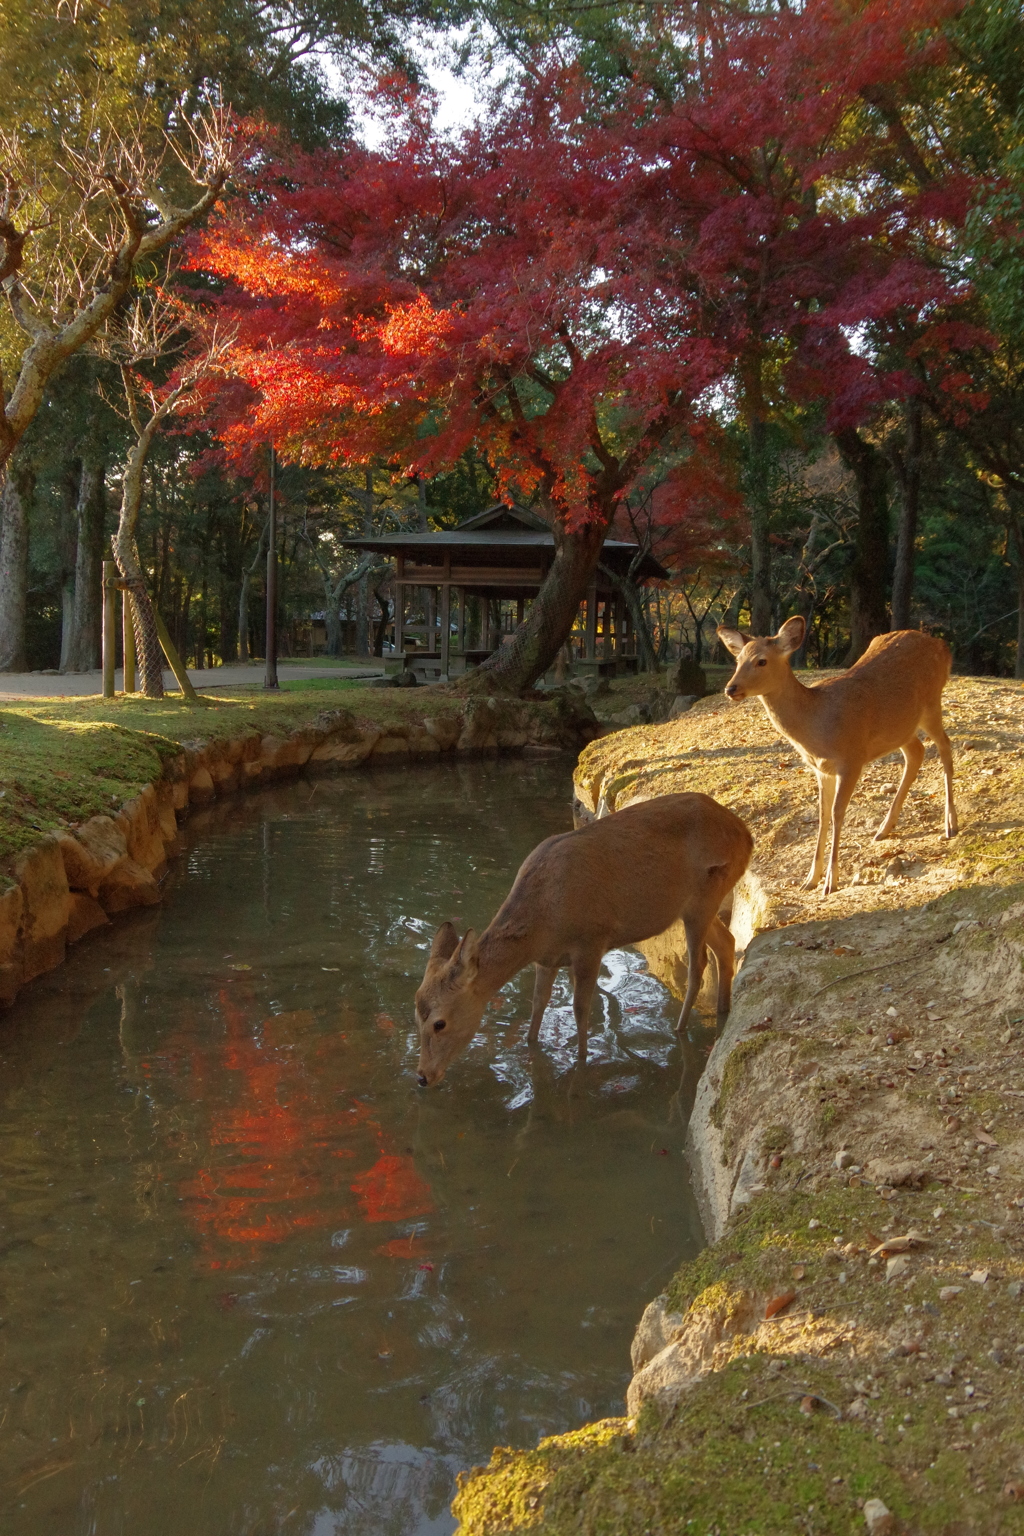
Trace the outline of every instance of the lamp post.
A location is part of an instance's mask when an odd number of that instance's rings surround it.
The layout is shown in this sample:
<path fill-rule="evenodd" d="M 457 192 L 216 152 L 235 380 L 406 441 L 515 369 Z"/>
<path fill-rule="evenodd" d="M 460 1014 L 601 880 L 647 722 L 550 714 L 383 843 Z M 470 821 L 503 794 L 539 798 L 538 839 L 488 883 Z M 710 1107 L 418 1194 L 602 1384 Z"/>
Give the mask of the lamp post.
<path fill-rule="evenodd" d="M 269 450 L 269 483 L 268 538 L 266 589 L 266 669 L 264 686 L 265 690 L 279 690 L 277 670 L 277 647 L 276 624 L 277 592 L 276 517 L 275 496 L 275 451 L 272 443 Z"/>

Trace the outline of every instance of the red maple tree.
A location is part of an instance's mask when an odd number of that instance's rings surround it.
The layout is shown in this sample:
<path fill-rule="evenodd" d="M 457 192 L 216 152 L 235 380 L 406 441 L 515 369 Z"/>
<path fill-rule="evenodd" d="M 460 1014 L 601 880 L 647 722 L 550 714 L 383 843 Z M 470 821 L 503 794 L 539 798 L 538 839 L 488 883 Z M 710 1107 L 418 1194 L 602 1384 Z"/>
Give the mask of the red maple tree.
<path fill-rule="evenodd" d="M 827 391 L 834 425 L 854 425 L 901 386 L 901 376 L 866 359 L 851 342 L 858 326 L 941 281 L 895 239 L 909 201 L 893 195 L 872 205 L 850 198 L 849 181 L 877 145 L 881 130 L 864 104 L 920 63 L 945 0 L 879 0 L 853 11 L 828 0 L 813 0 L 802 9 L 752 17 L 721 11 L 695 50 L 691 76 L 671 103 L 638 81 L 610 108 L 572 69 L 542 69 L 459 140 L 439 139 L 411 102 L 406 136 L 383 152 L 261 155 L 253 166 L 250 198 L 238 201 L 197 241 L 192 260 L 224 284 L 218 301 L 238 333 L 231 366 L 247 390 L 211 418 L 229 452 L 242 458 L 270 438 L 283 456 L 311 463 L 389 461 L 401 473 L 431 476 L 472 446 L 489 459 L 502 494 L 532 501 L 551 521 L 557 547 L 552 569 L 523 626 L 488 666 L 501 685 L 522 689 L 542 674 L 568 633 L 617 508 L 656 457 L 683 452 L 688 436 L 731 407 L 749 424 L 754 461 L 776 393 L 786 386 Z M 752 504 L 754 587 L 768 542 L 754 478 Z"/>

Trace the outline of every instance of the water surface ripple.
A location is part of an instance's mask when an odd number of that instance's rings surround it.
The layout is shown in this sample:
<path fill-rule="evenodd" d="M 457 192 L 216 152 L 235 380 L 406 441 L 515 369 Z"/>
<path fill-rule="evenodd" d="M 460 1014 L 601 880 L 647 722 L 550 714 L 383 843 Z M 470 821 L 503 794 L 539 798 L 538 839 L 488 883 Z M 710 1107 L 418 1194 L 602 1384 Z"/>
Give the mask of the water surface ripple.
<path fill-rule="evenodd" d="M 484 926 L 524 855 L 542 837 L 571 825 L 565 765 L 509 761 L 362 773 L 262 792 L 193 817 L 163 905 L 84 942 L 66 966 L 30 987 L 0 1025 L 0 1500 L 6 1536 L 261 1536 L 278 1533 L 438 1536 L 454 1529 L 448 1507 L 457 1471 L 487 1457 L 494 1444 L 519 1445 L 623 1408 L 630 1335 L 643 1304 L 702 1239 L 682 1160 L 685 1055 L 672 1036 L 673 1004 L 631 951 L 606 957 L 588 1067 L 576 1072 L 569 990 L 561 978 L 537 1053 L 524 1046 L 532 971 L 496 997 L 480 1034 L 437 1091 L 416 1088 L 412 1000 L 433 930 L 443 918 Z"/>

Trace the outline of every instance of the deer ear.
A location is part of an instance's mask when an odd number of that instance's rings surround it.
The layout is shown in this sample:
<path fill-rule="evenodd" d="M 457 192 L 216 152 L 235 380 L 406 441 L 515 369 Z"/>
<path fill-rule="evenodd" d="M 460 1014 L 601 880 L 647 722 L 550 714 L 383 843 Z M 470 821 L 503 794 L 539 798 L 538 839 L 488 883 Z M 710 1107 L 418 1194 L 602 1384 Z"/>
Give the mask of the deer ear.
<path fill-rule="evenodd" d="M 716 630 L 719 639 L 731 654 L 738 657 L 748 642 L 750 637 L 743 632 L 736 629 L 720 626 Z"/>
<path fill-rule="evenodd" d="M 446 962 L 452 955 L 458 946 L 459 942 L 456 930 L 452 923 L 445 921 L 437 931 L 432 944 L 428 963 L 435 964 Z"/>
<path fill-rule="evenodd" d="M 468 979 L 472 979 L 476 975 L 479 965 L 479 942 L 474 930 L 469 928 L 452 957 L 452 967 Z"/>
<path fill-rule="evenodd" d="M 803 616 L 797 615 L 792 617 L 783 623 L 774 639 L 779 649 L 784 655 L 789 655 L 798 650 L 803 642 L 806 631 L 806 622 Z"/>

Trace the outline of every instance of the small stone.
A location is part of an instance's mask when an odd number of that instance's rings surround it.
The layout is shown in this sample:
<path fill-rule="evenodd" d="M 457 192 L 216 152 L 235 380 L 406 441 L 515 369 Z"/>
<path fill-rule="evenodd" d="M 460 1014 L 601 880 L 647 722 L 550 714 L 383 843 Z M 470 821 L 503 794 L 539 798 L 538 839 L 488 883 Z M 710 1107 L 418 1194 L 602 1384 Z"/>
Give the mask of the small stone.
<path fill-rule="evenodd" d="M 977 1269 L 970 1274 L 970 1279 L 973 1283 L 981 1285 L 986 1284 L 990 1273 L 988 1269 Z"/>
<path fill-rule="evenodd" d="M 813 1218 L 808 1221 L 808 1230 L 817 1230 L 821 1225 L 820 1220 L 816 1218 Z"/>
<path fill-rule="evenodd" d="M 863 1508 L 864 1519 L 870 1536 L 890 1536 L 895 1529 L 894 1517 L 882 1500 L 875 1498 L 865 1501 Z"/>
<path fill-rule="evenodd" d="M 891 1005 L 886 1011 L 887 1017 L 897 1017 L 897 1009 Z"/>
<path fill-rule="evenodd" d="M 834 1160 L 834 1165 L 839 1171 L 850 1167 L 854 1161 L 854 1154 L 845 1148 L 841 1148 L 835 1155 Z"/>
<path fill-rule="evenodd" d="M 1017 1280 L 1009 1282 L 1006 1288 L 1007 1295 L 1014 1299 L 1019 1299 L 1024 1291 L 1024 1282 Z"/>
<path fill-rule="evenodd" d="M 939 1300 L 943 1302 L 947 1302 L 951 1300 L 961 1293 L 963 1287 L 957 1286 L 947 1286 L 940 1289 L 939 1294 Z"/>

